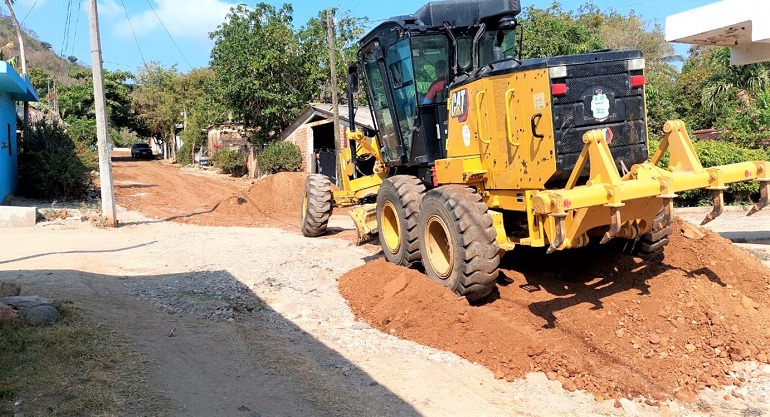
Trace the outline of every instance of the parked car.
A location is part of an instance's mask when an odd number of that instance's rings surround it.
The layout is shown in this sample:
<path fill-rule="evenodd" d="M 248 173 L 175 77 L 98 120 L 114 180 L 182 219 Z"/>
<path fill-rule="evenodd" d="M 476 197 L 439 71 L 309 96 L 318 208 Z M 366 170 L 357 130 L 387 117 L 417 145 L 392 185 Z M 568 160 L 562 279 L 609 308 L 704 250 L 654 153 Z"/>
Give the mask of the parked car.
<path fill-rule="evenodd" d="M 137 159 L 141 158 L 154 159 L 154 155 L 152 150 L 149 144 L 145 143 L 136 143 L 131 146 L 131 157 Z"/>

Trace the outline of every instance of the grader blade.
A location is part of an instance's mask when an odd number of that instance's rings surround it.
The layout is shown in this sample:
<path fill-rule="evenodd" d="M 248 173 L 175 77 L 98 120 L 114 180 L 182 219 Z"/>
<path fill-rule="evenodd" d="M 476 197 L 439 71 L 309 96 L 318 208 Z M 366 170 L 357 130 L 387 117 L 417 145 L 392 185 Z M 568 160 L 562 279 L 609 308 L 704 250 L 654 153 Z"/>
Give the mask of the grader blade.
<path fill-rule="evenodd" d="M 712 221 L 722 214 L 724 206 L 724 193 L 722 189 L 718 189 L 716 190 L 710 190 L 711 197 L 713 206 L 712 210 L 703 220 L 700 225 L 702 226 Z"/>
<path fill-rule="evenodd" d="M 349 213 L 355 224 L 358 234 L 357 245 L 360 245 L 372 239 L 378 232 L 378 227 L 376 219 L 376 204 L 371 203 L 359 206 L 350 210 Z"/>
<path fill-rule="evenodd" d="M 760 199 L 752 208 L 746 216 L 750 216 L 761 210 L 768 205 L 768 201 L 770 194 L 770 180 L 761 180 L 760 183 Z"/>

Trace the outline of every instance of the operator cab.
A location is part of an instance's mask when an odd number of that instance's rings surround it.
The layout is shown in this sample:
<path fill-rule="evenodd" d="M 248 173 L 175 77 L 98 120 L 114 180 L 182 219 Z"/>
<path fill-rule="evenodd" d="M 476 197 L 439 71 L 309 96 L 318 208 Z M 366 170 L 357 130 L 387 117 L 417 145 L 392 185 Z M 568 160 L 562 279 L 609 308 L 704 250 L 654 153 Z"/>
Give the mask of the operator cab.
<path fill-rule="evenodd" d="M 416 174 L 425 181 L 433 161 L 446 157 L 447 95 L 452 85 L 472 79 L 478 70 L 492 62 L 507 59 L 515 59 L 516 17 L 520 12 L 519 0 L 447 0 L 427 4 L 412 15 L 394 17 L 376 27 L 360 41 L 361 48 L 358 55 L 358 73 L 363 76 L 372 113 L 378 132 L 383 158 L 389 167 L 399 169 L 417 168 Z"/>

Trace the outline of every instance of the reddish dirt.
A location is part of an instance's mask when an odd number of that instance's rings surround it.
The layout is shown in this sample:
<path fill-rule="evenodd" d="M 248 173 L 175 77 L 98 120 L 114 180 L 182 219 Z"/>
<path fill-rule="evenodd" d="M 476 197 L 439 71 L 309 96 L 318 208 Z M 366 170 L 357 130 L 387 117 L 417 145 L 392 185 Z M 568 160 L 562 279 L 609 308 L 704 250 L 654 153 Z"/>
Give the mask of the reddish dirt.
<path fill-rule="evenodd" d="M 301 202 L 304 190 L 305 173 L 281 173 L 260 179 L 244 179 L 218 174 L 214 171 L 180 167 L 161 160 L 134 160 L 126 152 L 116 152 L 113 157 L 113 180 L 117 203 L 129 210 L 137 211 L 148 217 L 166 221 L 209 226 L 247 226 L 274 227 L 292 231 L 298 231 Z M 356 238 L 354 231 L 342 231 L 333 236 L 355 242 Z M 348 211 L 343 208 L 335 208 L 334 213 L 343 214 Z"/>
<path fill-rule="evenodd" d="M 609 247 L 592 247 L 546 255 L 542 249 L 518 248 L 503 260 L 498 294 L 483 305 L 472 306 L 421 273 L 377 260 L 354 270 L 339 279 L 340 289 L 355 313 L 380 330 L 452 352 L 490 368 L 497 377 L 511 380 L 531 371 L 545 371 L 548 377 L 562 382 L 567 390 L 586 389 L 600 399 L 642 395 L 653 400 L 675 396 L 684 400 L 693 400 L 695 391 L 709 385 L 742 384 L 727 375 L 731 362 L 749 359 L 767 363 L 770 352 L 769 308 L 770 302 L 770 271 L 750 255 L 732 246 L 730 242 L 707 230 L 699 240 L 689 224 L 678 219 L 663 261 L 646 261 L 618 254 Z M 115 154 L 113 168 L 117 203 L 159 220 L 215 226 L 270 226 L 298 232 L 299 208 L 306 174 L 279 174 L 259 180 L 246 180 L 174 166 L 161 161 L 135 161 L 125 155 Z M 334 236 L 354 240 L 355 232 L 348 230 Z"/>
<path fill-rule="evenodd" d="M 770 352 L 769 306 L 770 302 L 770 271 L 756 259 L 713 232 L 701 229 L 706 235 L 700 239 L 687 238 L 682 232 L 695 227 L 677 218 L 674 233 L 663 260 L 647 261 L 623 255 L 608 247 L 592 247 L 546 255 L 544 249 L 518 248 L 504 258 L 498 287 L 500 292 L 482 305 L 472 306 L 418 271 L 395 266 L 380 259 L 349 272 L 339 279 L 339 287 L 355 314 L 382 331 L 454 353 L 490 368 L 497 378 L 512 380 L 532 371 L 544 371 L 549 379 L 560 381 L 566 390 L 585 389 L 600 399 L 645 396 L 650 403 L 675 396 L 683 401 L 693 401 L 696 391 L 707 386 L 741 385 L 741 381 L 727 377 L 732 362 L 751 359 L 767 363 Z"/>

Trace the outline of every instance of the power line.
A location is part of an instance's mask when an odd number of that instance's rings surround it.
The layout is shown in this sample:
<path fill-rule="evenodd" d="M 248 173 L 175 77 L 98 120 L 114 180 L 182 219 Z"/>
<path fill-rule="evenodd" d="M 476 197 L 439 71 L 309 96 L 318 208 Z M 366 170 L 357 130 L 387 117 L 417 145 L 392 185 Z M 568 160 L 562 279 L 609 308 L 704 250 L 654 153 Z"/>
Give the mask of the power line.
<path fill-rule="evenodd" d="M 353 8 L 354 9 L 351 9 L 349 13 L 352 14 L 353 11 L 361 4 L 362 0 L 359 0 Z"/>
<path fill-rule="evenodd" d="M 145 59 L 139 43 L 132 25 L 131 20 L 128 13 L 124 3 L 123 0 L 121 0 L 121 3 L 124 9 L 124 10 L 127 20 L 129 26 L 133 36 L 142 60 L 143 65 L 147 66 L 146 65 L 146 61 Z"/>
<path fill-rule="evenodd" d="M 38 2 L 38 0 L 35 0 L 33 4 L 27 13 L 22 20 L 20 24 L 20 27 L 24 23 L 26 19 L 34 9 L 36 5 Z"/>
<path fill-rule="evenodd" d="M 192 71 L 193 68 L 192 66 L 184 54 L 163 22 L 159 16 L 149 0 L 146 0 L 151 9 L 162 26 L 168 35 L 172 42 Z"/>
<path fill-rule="evenodd" d="M 79 19 L 81 10 L 82 2 L 78 1 L 78 10 L 76 16 L 76 20 L 75 25 L 74 34 L 72 38 L 73 39 L 71 53 L 70 55 L 74 55 L 76 39 L 77 39 L 77 32 L 79 24 Z"/>
<path fill-rule="evenodd" d="M 66 50 L 68 45 L 69 31 L 71 19 L 72 4 L 72 0 L 68 0 L 67 15 L 65 19 L 65 25 L 64 30 L 63 41 L 61 51 L 62 58 L 66 52 Z"/>

